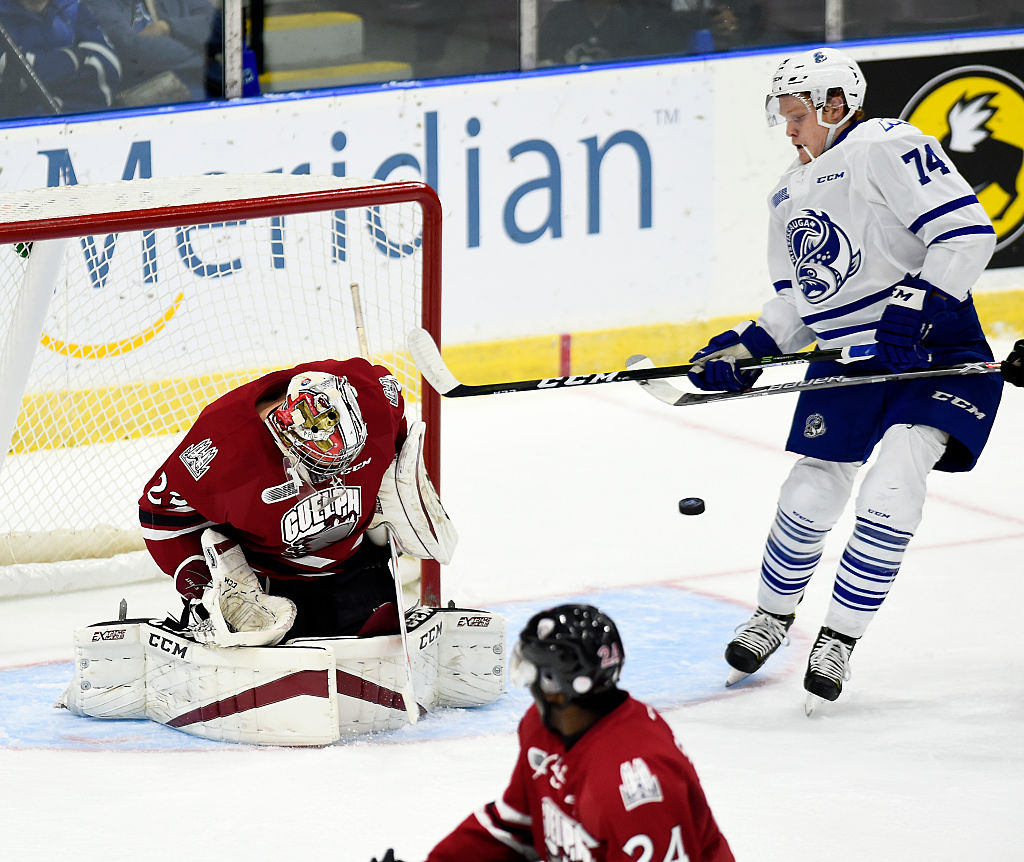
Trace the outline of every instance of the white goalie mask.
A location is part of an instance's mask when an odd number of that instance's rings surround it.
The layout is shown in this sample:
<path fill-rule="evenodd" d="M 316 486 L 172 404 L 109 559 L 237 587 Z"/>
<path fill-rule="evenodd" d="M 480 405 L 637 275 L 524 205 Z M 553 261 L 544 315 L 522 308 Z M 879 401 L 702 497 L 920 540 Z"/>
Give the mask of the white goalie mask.
<path fill-rule="evenodd" d="M 303 480 L 312 484 L 322 483 L 346 471 L 360 454 L 367 439 L 367 428 L 360 411 L 355 390 L 345 378 L 322 372 L 310 371 L 291 378 L 284 402 L 267 415 L 266 422 L 279 445 Z"/>
<path fill-rule="evenodd" d="M 866 88 L 865 79 L 857 63 L 844 53 L 832 48 L 820 48 L 787 57 L 781 62 L 773 76 L 770 91 L 765 100 L 766 119 L 770 127 L 787 122 L 780 109 L 780 98 L 789 95 L 802 99 L 812 111 L 816 112 L 819 124 L 830 129 L 827 145 L 830 145 L 837 129 L 863 107 Z M 842 89 L 848 111 L 838 123 L 830 124 L 822 121 L 822 111 L 826 104 L 830 91 Z"/>

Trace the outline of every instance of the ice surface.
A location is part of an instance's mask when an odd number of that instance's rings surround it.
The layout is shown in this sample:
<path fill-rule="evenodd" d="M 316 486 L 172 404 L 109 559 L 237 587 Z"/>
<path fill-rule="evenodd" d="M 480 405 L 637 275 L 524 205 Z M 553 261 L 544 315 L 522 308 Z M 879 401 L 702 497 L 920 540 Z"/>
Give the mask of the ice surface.
<path fill-rule="evenodd" d="M 620 624 L 628 655 L 622 685 L 660 708 L 698 769 L 714 812 L 739 861 L 1024 860 L 1024 833 L 1017 816 L 1024 781 L 1024 697 L 1019 622 L 1024 601 L 1024 517 L 1020 452 L 1024 391 L 1007 389 L 990 445 L 974 473 L 932 476 L 925 517 L 892 592 L 853 656 L 853 676 L 839 701 L 805 718 L 801 680 L 807 649 L 823 618 L 835 565 L 853 521 L 846 515 L 834 531 L 791 633 L 792 641 L 757 675 L 727 691 L 721 651 L 733 626 L 747 617 L 777 490 L 794 457 L 781 450 L 795 395 L 679 409 L 659 404 L 630 383 L 445 401 L 443 496 L 462 539 L 444 582 L 444 599 L 505 612 L 513 633 L 532 610 L 566 599 L 586 598 L 606 608 Z M 393 845 L 407 862 L 415 862 L 469 811 L 501 793 L 515 755 L 514 726 L 529 699 L 518 690 L 487 709 L 445 712 L 394 734 L 313 750 L 265 749 L 207 743 L 149 723 L 85 721 L 48 708 L 70 676 L 71 632 L 76 626 L 112 617 L 124 595 L 131 615 L 161 615 L 175 605 L 169 583 L 149 584 L 0 602 L 0 857 L 4 860 L 245 860 L 332 860 L 364 862 Z M 680 516 L 676 502 L 685 495 L 705 498 L 708 510 L 699 517 Z"/>

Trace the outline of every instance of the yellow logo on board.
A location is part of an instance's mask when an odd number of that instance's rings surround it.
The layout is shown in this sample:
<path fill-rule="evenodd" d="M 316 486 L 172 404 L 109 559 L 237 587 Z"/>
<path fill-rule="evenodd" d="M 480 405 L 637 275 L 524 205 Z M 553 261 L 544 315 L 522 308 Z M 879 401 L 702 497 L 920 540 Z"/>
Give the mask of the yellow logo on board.
<path fill-rule="evenodd" d="M 987 66 L 964 66 L 949 71 L 927 82 L 907 104 L 900 117 L 937 138 L 960 172 L 972 187 L 993 223 L 997 237 L 997 250 L 1010 244 L 1024 232 L 1024 83 L 1001 69 Z"/>

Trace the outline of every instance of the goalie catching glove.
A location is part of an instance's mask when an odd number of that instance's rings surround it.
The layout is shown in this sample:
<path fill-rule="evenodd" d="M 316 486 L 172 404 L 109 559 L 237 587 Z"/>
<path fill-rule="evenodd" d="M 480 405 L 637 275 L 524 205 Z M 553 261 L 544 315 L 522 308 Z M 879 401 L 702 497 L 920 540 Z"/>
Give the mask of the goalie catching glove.
<path fill-rule="evenodd" d="M 450 563 L 457 543 L 457 533 L 441 502 L 427 473 L 423 457 L 425 423 L 418 421 L 410 423 L 408 434 L 398 455 L 384 474 L 378 495 L 377 511 L 368 528 L 368 534 L 375 544 L 382 545 L 387 543 L 386 528 L 394 538 L 399 551 L 420 559 L 431 558 L 443 564 Z"/>
<path fill-rule="evenodd" d="M 246 560 L 242 548 L 236 543 L 213 529 L 205 529 L 201 540 L 211 579 L 203 594 L 197 614 L 200 618 L 190 633 L 198 642 L 213 646 L 270 646 L 279 643 L 294 624 L 297 606 L 289 599 L 264 593 Z"/>

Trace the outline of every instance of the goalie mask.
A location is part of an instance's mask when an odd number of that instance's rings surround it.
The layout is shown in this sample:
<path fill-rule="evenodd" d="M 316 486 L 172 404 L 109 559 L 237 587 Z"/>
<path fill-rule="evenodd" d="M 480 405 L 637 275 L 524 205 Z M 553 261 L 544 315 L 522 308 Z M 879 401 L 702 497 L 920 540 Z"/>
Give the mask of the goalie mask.
<path fill-rule="evenodd" d="M 544 716 L 546 708 L 543 695 L 561 693 L 568 703 L 614 688 L 620 676 L 624 660 L 623 646 L 615 624 L 607 615 L 591 605 L 567 604 L 537 613 L 526 625 L 511 657 L 510 672 L 513 683 L 530 687 Z"/>
<path fill-rule="evenodd" d="M 297 375 L 290 381 L 284 402 L 268 414 L 266 421 L 276 440 L 303 480 L 312 484 L 322 483 L 346 471 L 360 454 L 367 439 L 367 429 L 359 408 L 356 393 L 345 377 L 338 377 L 329 373 L 312 371 Z"/>

